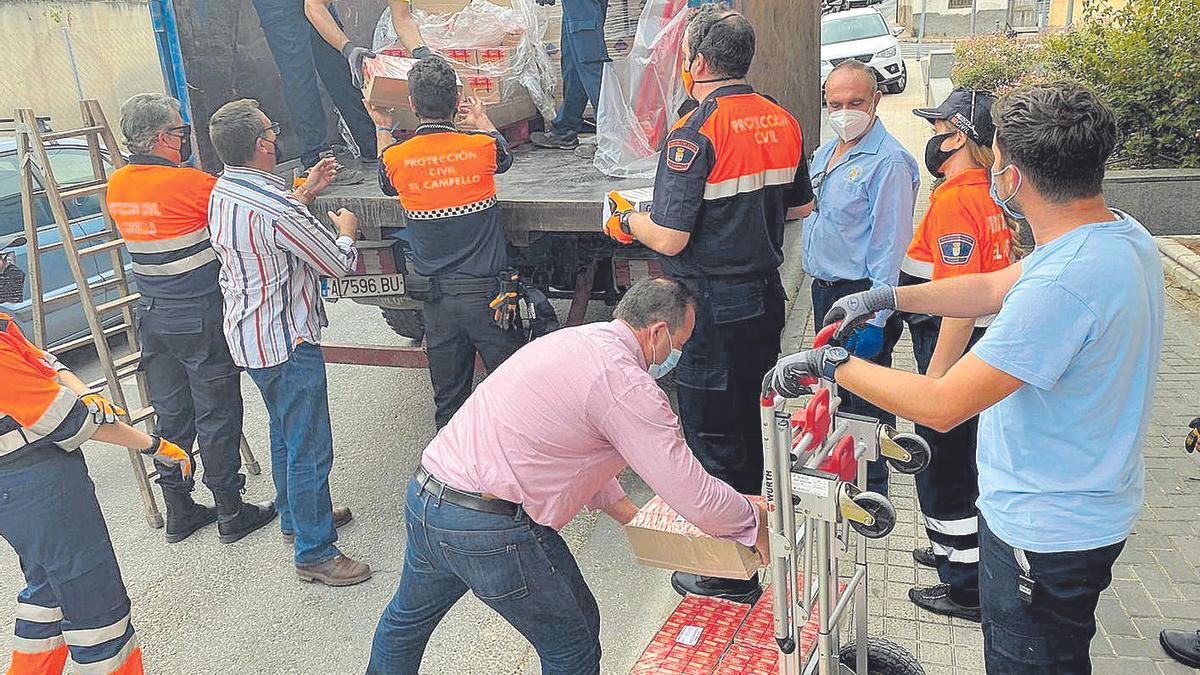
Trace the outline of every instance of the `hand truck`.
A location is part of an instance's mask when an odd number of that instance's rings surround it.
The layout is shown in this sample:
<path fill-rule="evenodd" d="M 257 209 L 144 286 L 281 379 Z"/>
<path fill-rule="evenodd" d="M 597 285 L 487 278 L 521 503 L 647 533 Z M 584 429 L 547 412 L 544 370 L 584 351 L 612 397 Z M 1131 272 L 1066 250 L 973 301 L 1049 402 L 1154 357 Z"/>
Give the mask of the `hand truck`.
<path fill-rule="evenodd" d="M 867 462 L 884 459 L 899 472 L 913 474 L 925 469 L 931 459 L 928 445 L 917 435 L 897 433 L 895 429 L 872 418 L 841 412 L 837 384 L 829 380 L 811 380 L 802 383 L 812 395 L 804 409 L 790 416 L 782 411 L 788 399 L 775 391 L 775 368 L 765 376 L 760 402 L 765 460 L 764 486 L 772 561 L 768 568 L 774 616 L 774 636 L 780 652 L 779 671 L 782 675 L 846 675 L 924 675 L 924 670 L 912 655 L 894 642 L 867 636 L 867 539 L 881 538 L 890 533 L 896 522 L 895 508 L 885 496 L 865 490 Z M 817 620 L 816 648 L 807 653 L 796 646 L 799 629 L 809 619 L 815 604 Z M 853 574 L 839 590 L 839 553 L 851 550 L 849 535 L 851 528 L 858 536 L 853 551 Z M 841 645 L 841 628 L 849 619 L 853 604 L 854 641 Z M 826 345 L 836 329 L 836 323 L 819 332 L 813 347 Z"/>

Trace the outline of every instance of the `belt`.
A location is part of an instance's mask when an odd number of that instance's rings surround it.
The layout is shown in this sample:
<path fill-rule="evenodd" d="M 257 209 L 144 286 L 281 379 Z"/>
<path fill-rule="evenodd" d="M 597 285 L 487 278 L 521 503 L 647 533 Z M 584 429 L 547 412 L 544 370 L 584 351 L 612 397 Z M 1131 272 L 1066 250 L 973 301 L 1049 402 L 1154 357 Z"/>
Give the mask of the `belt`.
<path fill-rule="evenodd" d="M 434 281 L 441 292 L 450 295 L 463 295 L 475 293 L 490 293 L 495 291 L 499 282 L 495 277 L 476 278 L 466 277 L 451 278 L 445 277 L 435 277 Z"/>
<path fill-rule="evenodd" d="M 836 280 L 825 280 L 813 277 L 813 283 L 823 288 L 831 288 L 849 284 L 861 283 L 866 280 L 844 280 L 840 279 Z"/>
<path fill-rule="evenodd" d="M 443 501 L 471 510 L 498 515 L 515 516 L 520 509 L 520 505 L 508 501 L 459 490 L 444 484 L 433 476 L 422 466 L 418 466 L 415 473 L 415 478 L 420 485 L 422 490 Z"/>

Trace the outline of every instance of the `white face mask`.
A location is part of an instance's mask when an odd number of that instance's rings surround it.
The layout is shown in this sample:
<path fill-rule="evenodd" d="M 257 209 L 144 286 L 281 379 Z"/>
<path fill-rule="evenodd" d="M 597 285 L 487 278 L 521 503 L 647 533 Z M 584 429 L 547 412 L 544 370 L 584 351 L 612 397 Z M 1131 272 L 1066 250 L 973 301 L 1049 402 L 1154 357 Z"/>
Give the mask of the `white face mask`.
<path fill-rule="evenodd" d="M 874 118 L 873 114 L 853 109 L 845 109 L 829 113 L 830 124 L 837 136 L 844 142 L 851 142 L 862 136 L 867 130 Z"/>

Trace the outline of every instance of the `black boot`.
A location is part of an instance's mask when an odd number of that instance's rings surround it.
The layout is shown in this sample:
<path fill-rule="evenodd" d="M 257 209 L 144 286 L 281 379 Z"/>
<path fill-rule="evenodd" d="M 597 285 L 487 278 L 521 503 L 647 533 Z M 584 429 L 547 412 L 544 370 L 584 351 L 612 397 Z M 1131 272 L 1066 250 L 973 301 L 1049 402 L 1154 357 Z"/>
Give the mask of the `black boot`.
<path fill-rule="evenodd" d="M 212 508 L 195 503 L 189 493 L 164 490 L 163 494 L 166 513 L 165 538 L 167 543 L 176 543 L 182 541 L 201 528 L 217 520 L 217 514 Z"/>
<path fill-rule="evenodd" d="M 960 618 L 977 623 L 981 621 L 981 609 L 979 605 L 965 605 L 950 597 L 950 585 L 943 583 L 928 587 L 915 587 L 910 589 L 908 594 L 910 599 L 915 605 L 933 613 Z"/>
<path fill-rule="evenodd" d="M 1160 644 L 1167 654 L 1180 663 L 1193 668 L 1200 668 L 1200 630 L 1177 630 L 1165 629 L 1160 632 Z"/>
<path fill-rule="evenodd" d="M 219 539 L 221 543 L 233 543 L 272 521 L 277 514 L 273 502 L 258 504 L 244 502 L 238 492 L 226 493 L 214 492 L 218 514 Z"/>
<path fill-rule="evenodd" d="M 762 594 L 762 589 L 756 576 L 748 580 L 739 580 L 710 577 L 706 577 L 677 571 L 673 573 L 671 580 L 672 588 L 682 595 L 692 594 L 702 596 L 718 597 L 740 603 L 753 605 Z"/>

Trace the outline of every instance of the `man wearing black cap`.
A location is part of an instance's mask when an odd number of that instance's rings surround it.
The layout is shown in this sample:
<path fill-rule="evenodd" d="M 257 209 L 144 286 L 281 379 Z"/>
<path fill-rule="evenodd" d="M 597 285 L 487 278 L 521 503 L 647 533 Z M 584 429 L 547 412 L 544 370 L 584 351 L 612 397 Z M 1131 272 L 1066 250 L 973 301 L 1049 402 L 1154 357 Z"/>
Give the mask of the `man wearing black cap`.
<path fill-rule="evenodd" d="M 910 285 L 962 275 L 1000 270 L 1009 265 L 1010 235 L 1001 209 L 991 198 L 989 168 L 995 160 L 989 147 L 995 132 L 990 111 L 995 99 L 988 92 L 956 90 L 937 108 L 914 109 L 913 113 L 933 123 L 935 132 L 925 148 L 925 168 L 941 182 L 931 194 L 929 209 L 917 229 L 901 267 L 900 285 Z M 918 498 L 931 546 L 913 552 L 915 561 L 938 570 L 940 583 L 931 587 L 915 587 L 908 592 L 912 602 L 926 611 L 980 621 L 978 512 L 975 503 L 979 495 L 976 455 L 977 416 L 944 433 L 916 424 L 916 432 L 928 442 L 934 457 L 929 469 L 915 476 Z M 906 313 L 919 373 L 939 378 L 982 336 L 992 317 L 964 319 Z"/>

